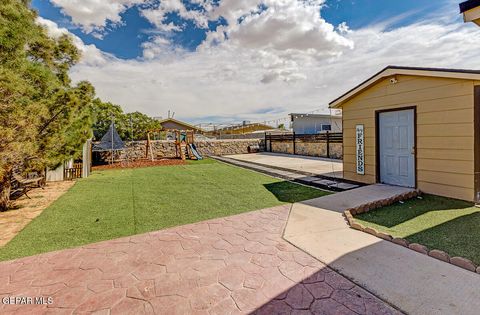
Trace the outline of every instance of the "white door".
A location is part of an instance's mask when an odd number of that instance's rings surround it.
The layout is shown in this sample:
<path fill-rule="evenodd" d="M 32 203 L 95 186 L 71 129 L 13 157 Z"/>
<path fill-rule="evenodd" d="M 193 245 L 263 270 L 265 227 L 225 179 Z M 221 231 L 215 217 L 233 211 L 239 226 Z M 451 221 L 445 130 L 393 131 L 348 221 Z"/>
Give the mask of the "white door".
<path fill-rule="evenodd" d="M 414 109 L 384 112 L 379 114 L 379 142 L 380 180 L 382 183 L 407 187 L 415 187 L 415 150 L 414 146 L 415 142 L 414 127 Z"/>

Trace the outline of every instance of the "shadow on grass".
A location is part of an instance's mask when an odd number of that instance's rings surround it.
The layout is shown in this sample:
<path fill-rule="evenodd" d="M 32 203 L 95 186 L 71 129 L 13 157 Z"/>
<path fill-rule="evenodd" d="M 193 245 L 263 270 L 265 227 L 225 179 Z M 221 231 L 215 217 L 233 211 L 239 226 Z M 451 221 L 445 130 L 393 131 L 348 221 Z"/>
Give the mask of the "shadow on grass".
<path fill-rule="evenodd" d="M 315 198 L 331 194 L 330 192 L 324 191 L 317 189 L 301 185 L 286 181 L 281 181 L 283 182 L 279 182 L 264 184 L 264 187 L 277 198 L 281 202 L 293 203 Z"/>
<path fill-rule="evenodd" d="M 460 256 L 472 260 L 475 264 L 480 265 L 480 212 L 477 212 L 461 216 L 446 222 L 405 237 L 409 242 L 422 244 L 432 249 L 439 249 L 443 250 L 452 256 Z"/>
<path fill-rule="evenodd" d="M 455 199 L 430 195 L 425 195 L 420 199 L 415 198 L 402 203 L 404 204 L 399 203 L 376 210 L 361 214 L 355 217 L 361 220 L 389 228 L 391 228 L 425 214 L 434 211 L 441 215 L 442 210 L 452 211 L 451 210 L 471 208 L 473 204 L 469 202 Z"/>

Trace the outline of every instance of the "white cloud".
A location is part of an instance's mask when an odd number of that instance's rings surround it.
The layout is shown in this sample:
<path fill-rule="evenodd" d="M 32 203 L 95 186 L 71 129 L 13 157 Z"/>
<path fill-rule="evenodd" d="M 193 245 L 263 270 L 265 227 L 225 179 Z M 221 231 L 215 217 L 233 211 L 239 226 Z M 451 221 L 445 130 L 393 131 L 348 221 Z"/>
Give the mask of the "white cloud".
<path fill-rule="evenodd" d="M 95 31 L 102 31 L 107 25 L 108 20 L 115 25 L 122 22 L 121 14 L 130 7 L 144 2 L 144 0 L 49 0 L 55 5 L 61 8 L 63 13 L 71 17 L 74 24 L 81 26 L 84 31 L 88 33 Z"/>
<path fill-rule="evenodd" d="M 105 53 L 100 50 L 94 45 L 87 45 L 77 36 L 69 32 L 66 28 L 62 28 L 57 25 L 57 23 L 39 16 L 36 20 L 36 23 L 45 27 L 49 36 L 53 38 L 58 38 L 63 35 L 67 34 L 71 37 L 74 44 L 82 54 L 80 64 L 87 65 L 100 66 L 104 64 L 109 60 L 114 59 L 112 56 Z"/>
<path fill-rule="evenodd" d="M 231 21 L 226 31 L 231 44 L 254 49 L 269 49 L 277 51 L 301 51 L 313 54 L 330 56 L 340 54 L 343 48 L 352 48 L 353 43 L 336 32 L 333 26 L 320 17 L 321 1 L 309 1 L 305 2 L 294 0 L 265 0 L 260 2 L 256 7 L 261 4 L 266 6 L 266 8 L 256 12 L 253 6 L 241 15 L 239 9 L 235 8 L 234 13 L 223 13 L 228 16 L 230 15 L 237 19 L 243 17 L 240 23 Z M 224 9 L 221 5 L 219 9 Z"/>
<path fill-rule="evenodd" d="M 259 0 L 235 1 L 227 0 L 221 2 L 220 6 L 213 11 L 212 16 L 223 16 L 230 24 L 226 27 L 219 29 L 208 37 L 204 45 L 208 45 L 213 38 L 215 46 L 220 42 L 235 49 L 249 50 L 260 59 L 266 71 L 261 82 L 269 83 L 275 80 L 282 80 L 286 82 L 298 81 L 307 77 L 301 70 L 300 64 L 308 63 L 309 59 L 324 60 L 329 57 L 341 55 L 344 51 L 353 48 L 353 42 L 335 30 L 334 26 L 326 22 L 320 15 L 320 10 L 324 0 L 299 1 L 295 0 Z M 344 23 L 342 29 L 347 28 Z"/>
<path fill-rule="evenodd" d="M 477 57 L 480 46 L 480 28 L 462 23 L 455 12 L 442 12 L 421 22 L 394 29 L 389 21 L 359 29 L 350 29 L 346 23 L 334 26 L 326 22 L 320 15 L 324 0 L 222 0 L 218 6 L 212 6 L 209 0 L 195 0 L 205 10 L 192 13 L 179 1 L 167 0 L 160 6 L 150 7 L 142 13 L 157 26 L 158 33 L 143 45 L 143 57 L 134 60 L 106 59 L 102 64 L 82 63 L 72 69 L 72 77 L 77 80 L 88 79 L 95 85 L 98 93 L 102 98 L 122 105 L 128 111 L 140 110 L 153 116 L 164 115 L 168 109 L 177 112 L 176 117 L 192 121 L 211 120 L 227 121 L 245 119 L 255 121 L 269 120 L 293 112 L 308 111 L 321 108 L 327 111 L 327 103 L 389 64 L 428 67 L 480 68 L 480 61 Z M 183 25 L 165 24 L 165 12 L 177 12 L 180 16 L 199 15 L 188 19 L 201 23 L 223 17 L 230 23 L 207 33 L 207 39 L 193 53 L 180 49 L 171 40 L 170 33 L 181 29 Z M 278 108 L 272 114 L 271 108 Z"/>
<path fill-rule="evenodd" d="M 141 11 L 143 16 L 150 22 L 156 26 L 159 30 L 167 32 L 176 31 L 182 31 L 182 25 L 177 25 L 172 22 L 166 23 L 167 14 L 171 13 L 175 13 L 185 20 L 192 21 L 199 28 L 208 29 L 208 18 L 205 11 L 195 10 L 187 10 L 184 4 L 181 0 L 163 0 Z M 211 10 L 211 5 L 207 2 L 196 0 L 195 3 L 205 10 Z"/>
<path fill-rule="evenodd" d="M 163 63 L 169 62 L 170 60 L 179 58 L 181 54 L 187 53 L 184 49 L 175 45 L 167 38 L 160 36 L 156 36 L 150 41 L 142 44 L 143 52 L 143 56 L 146 60 L 157 59 L 161 59 Z"/>
<path fill-rule="evenodd" d="M 326 111 L 328 102 L 389 64 L 416 66 L 480 68 L 480 61 L 477 57 L 480 44 L 475 38 L 480 38 L 480 29 L 458 23 L 443 25 L 434 22 L 414 25 L 390 31 L 367 29 L 352 31 L 347 38 L 356 43 L 356 48 L 340 56 L 323 61 L 310 60 L 304 63 L 286 64 L 283 69 L 272 59 L 272 65 L 265 65 L 265 58 L 258 58 L 250 51 L 237 51 L 221 47 L 185 54 L 180 57 L 174 57 L 166 64 L 160 59 L 126 61 L 116 60 L 100 66 L 79 65 L 75 67 L 72 76 L 77 79 L 88 79 L 92 81 L 101 97 L 123 105 L 127 111 L 140 110 L 155 116 L 164 114 L 169 109 L 176 111 L 177 117 L 193 121 L 247 119 L 254 121 L 268 120 L 292 112 L 299 112 L 322 108 Z M 262 109 L 276 107 L 281 110 L 281 114 L 258 115 L 254 113 Z M 297 81 L 277 80 L 282 76 L 290 77 L 291 72 L 305 75 Z M 265 67 L 271 67 L 278 70 L 265 75 Z M 261 80 L 271 82 L 263 85 Z"/>
<path fill-rule="evenodd" d="M 169 38 L 171 32 L 177 32 L 182 30 L 183 26 L 167 22 L 166 18 L 167 14 L 174 12 L 185 19 L 194 21 L 198 27 L 207 28 L 209 20 L 217 20 L 223 17 L 229 24 L 220 26 L 216 30 L 208 32 L 206 40 L 198 47 L 198 51 L 203 52 L 210 50 L 218 51 L 220 47 L 235 54 L 241 51 L 258 61 L 261 67 L 265 70 L 259 82 L 270 83 L 276 80 L 282 80 L 286 82 L 292 82 L 304 79 L 306 75 L 300 71 L 299 63 L 304 63 L 306 59 L 315 59 L 320 60 L 342 54 L 344 50 L 353 48 L 353 43 L 337 31 L 334 26 L 326 22 L 320 15 L 320 10 L 324 0 L 309 0 L 305 1 L 291 0 L 250 0 L 240 1 L 222 0 L 217 7 L 206 0 L 196 0 L 202 10 L 187 10 L 182 1 L 178 0 L 163 0 L 154 7 L 143 10 L 142 14 L 151 22 L 155 24 L 160 34 L 155 41 L 160 37 Z M 158 57 L 164 57 L 164 46 L 159 49 L 152 49 L 155 43 L 144 44 L 144 56 L 150 59 L 156 58 L 155 54 L 159 51 Z M 347 34 L 347 26 L 343 23 L 342 30 Z"/>

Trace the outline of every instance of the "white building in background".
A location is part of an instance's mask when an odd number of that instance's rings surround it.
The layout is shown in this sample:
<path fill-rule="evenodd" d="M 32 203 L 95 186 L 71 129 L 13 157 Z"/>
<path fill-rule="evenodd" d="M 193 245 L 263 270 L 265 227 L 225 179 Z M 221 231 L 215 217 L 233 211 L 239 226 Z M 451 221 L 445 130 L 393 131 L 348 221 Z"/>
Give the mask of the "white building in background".
<path fill-rule="evenodd" d="M 316 134 L 329 131 L 330 132 L 342 132 L 342 115 L 315 114 L 311 114 L 293 113 L 290 114 L 291 120 L 291 127 L 296 134 Z"/>

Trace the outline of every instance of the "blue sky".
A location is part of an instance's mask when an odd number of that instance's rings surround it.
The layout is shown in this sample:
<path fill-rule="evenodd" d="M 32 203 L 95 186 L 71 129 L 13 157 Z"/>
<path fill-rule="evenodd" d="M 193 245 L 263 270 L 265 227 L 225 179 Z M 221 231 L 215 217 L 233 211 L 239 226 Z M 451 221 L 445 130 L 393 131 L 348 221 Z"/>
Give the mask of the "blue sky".
<path fill-rule="evenodd" d="M 101 39 L 97 38 L 92 34 L 83 33 L 80 27 L 72 25 L 70 17 L 62 14 L 61 8 L 54 6 L 49 0 L 33 0 L 32 5 L 39 13 L 43 17 L 56 22 L 60 26 L 65 27 L 78 36 L 87 44 L 93 44 L 102 50 L 125 60 L 142 56 L 142 43 L 146 42 L 155 32 L 155 26 L 141 15 L 137 6 L 133 6 L 121 14 L 123 21 L 122 25 L 110 25 Z M 322 10 L 322 17 L 328 22 L 335 25 L 345 22 L 352 29 L 357 29 L 404 15 L 398 22 L 391 24 L 391 28 L 407 25 L 420 19 L 428 12 L 436 8 L 443 3 L 448 3 L 448 1 L 438 0 L 410 0 L 392 1 L 370 0 L 328 0 Z M 175 14 L 171 14 L 168 21 L 187 24 L 184 31 L 175 33 L 171 36 L 174 44 L 193 51 L 205 38 L 206 31 L 215 29 L 217 25 L 224 23 L 222 20 L 211 22 L 208 30 L 197 28 L 191 21 L 184 20 Z M 184 1 L 188 8 L 189 1 Z"/>
<path fill-rule="evenodd" d="M 121 105 L 125 111 L 141 111 L 152 116 L 165 116 L 168 110 L 176 113 L 176 117 L 192 123 L 258 121 L 271 121 L 282 123 L 288 122 L 288 113 L 315 111 L 328 114 L 328 103 L 389 64 L 407 66 L 480 69 L 478 54 L 480 50 L 480 27 L 463 23 L 456 0 L 308 0 L 192 0 L 196 4 L 183 0 L 32 0 L 32 6 L 39 11 L 39 20 L 53 36 L 70 32 L 83 55 L 83 60 L 70 71 L 74 81 L 87 80 L 92 81 L 101 99 Z"/>

